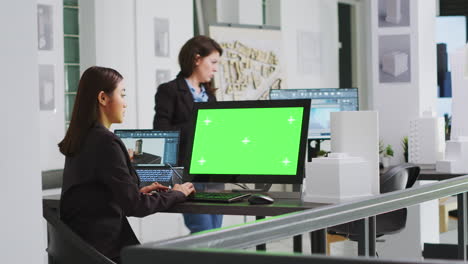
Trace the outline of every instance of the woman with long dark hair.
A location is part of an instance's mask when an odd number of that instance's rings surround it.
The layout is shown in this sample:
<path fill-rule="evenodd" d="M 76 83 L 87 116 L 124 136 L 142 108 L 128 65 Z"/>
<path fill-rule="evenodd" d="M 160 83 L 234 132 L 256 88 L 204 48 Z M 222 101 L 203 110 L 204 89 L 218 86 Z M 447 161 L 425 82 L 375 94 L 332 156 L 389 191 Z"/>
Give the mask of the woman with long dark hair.
<path fill-rule="evenodd" d="M 186 197 L 195 190 L 190 182 L 175 186 L 170 190 L 166 187 L 156 183 L 140 189 L 139 180 L 132 165 L 125 146 L 120 139 L 109 130 L 111 124 L 123 122 L 126 107 L 123 77 L 113 69 L 95 66 L 86 70 L 81 77 L 74 106 L 70 125 L 64 138 L 59 144 L 60 151 L 66 156 L 60 207 L 60 214 L 62 219 L 66 224 L 86 241 L 110 259 L 119 262 L 120 250 L 125 246 L 139 243 L 127 220 L 126 216 L 133 216 L 142 217 L 160 211 L 166 210 L 175 204 L 186 200 Z"/>
<path fill-rule="evenodd" d="M 196 36 L 187 41 L 180 50 L 178 59 L 180 67 L 180 71 L 175 80 L 160 85 L 155 96 L 155 110 L 156 112 L 153 123 L 153 128 L 159 130 L 177 130 L 181 131 L 178 164 L 183 165 L 186 157 L 189 128 L 191 121 L 194 103 L 199 102 L 209 102 L 216 101 L 215 90 L 211 85 L 211 81 L 218 69 L 219 61 L 223 51 L 220 45 L 214 40 L 206 36 Z M 220 227 L 222 223 L 222 215 L 190 214 L 184 214 L 185 223 L 192 233 Z M 223 184 L 195 184 L 196 191 L 206 191 L 206 190 L 223 188 Z"/>

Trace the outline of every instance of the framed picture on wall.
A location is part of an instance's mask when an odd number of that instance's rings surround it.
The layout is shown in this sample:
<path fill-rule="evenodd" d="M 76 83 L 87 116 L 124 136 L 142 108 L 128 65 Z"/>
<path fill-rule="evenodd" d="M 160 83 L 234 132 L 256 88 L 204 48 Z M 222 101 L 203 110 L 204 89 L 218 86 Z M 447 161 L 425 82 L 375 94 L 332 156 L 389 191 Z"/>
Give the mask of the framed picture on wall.
<path fill-rule="evenodd" d="M 379 0 L 378 7 L 378 17 L 379 27 L 406 27 L 410 25 L 410 5 L 409 0 Z"/>
<path fill-rule="evenodd" d="M 54 65 L 48 65 L 40 64 L 38 69 L 39 85 L 39 105 L 41 111 L 53 111 L 55 108 L 55 86 Z"/>
<path fill-rule="evenodd" d="M 169 20 L 164 18 L 159 18 L 155 17 L 154 20 L 154 36 L 155 44 L 154 42 L 155 52 L 155 56 L 162 57 L 169 57 L 169 49 L 170 45 L 169 40 Z"/>
<path fill-rule="evenodd" d="M 157 88 L 163 83 L 167 82 L 171 80 L 171 77 L 170 70 L 166 69 L 157 69 L 156 72 L 156 79 L 155 77 L 156 83 L 156 88 Z"/>
<path fill-rule="evenodd" d="M 411 82 L 411 54 L 410 35 L 384 35 L 379 37 L 379 83 L 407 83 Z"/>
<path fill-rule="evenodd" d="M 53 50 L 53 8 L 51 5 L 37 4 L 37 15 L 38 35 L 37 33 L 38 39 L 38 50 Z"/>

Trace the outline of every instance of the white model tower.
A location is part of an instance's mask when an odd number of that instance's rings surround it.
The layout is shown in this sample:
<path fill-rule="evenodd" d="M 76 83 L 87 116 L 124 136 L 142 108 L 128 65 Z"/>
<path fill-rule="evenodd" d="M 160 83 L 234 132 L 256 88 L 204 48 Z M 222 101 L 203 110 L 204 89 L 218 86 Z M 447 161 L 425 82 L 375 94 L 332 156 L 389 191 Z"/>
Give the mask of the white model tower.
<path fill-rule="evenodd" d="M 452 111 L 451 134 L 451 140 L 446 142 L 445 160 L 439 161 L 437 163 L 436 170 L 440 172 L 455 173 L 468 173 L 468 122 L 467 118 L 468 108 L 468 104 L 466 100 L 468 97 L 468 45 L 465 46 L 452 53 L 450 57 L 450 62 L 452 74 Z"/>
<path fill-rule="evenodd" d="M 306 169 L 305 192 L 302 200 L 309 202 L 333 203 L 371 196 L 379 193 L 379 163 L 378 148 L 379 144 L 378 121 L 378 113 L 375 111 L 345 111 L 331 113 L 331 148 L 332 152 L 329 157 L 312 159 L 312 162 L 306 164 Z"/>

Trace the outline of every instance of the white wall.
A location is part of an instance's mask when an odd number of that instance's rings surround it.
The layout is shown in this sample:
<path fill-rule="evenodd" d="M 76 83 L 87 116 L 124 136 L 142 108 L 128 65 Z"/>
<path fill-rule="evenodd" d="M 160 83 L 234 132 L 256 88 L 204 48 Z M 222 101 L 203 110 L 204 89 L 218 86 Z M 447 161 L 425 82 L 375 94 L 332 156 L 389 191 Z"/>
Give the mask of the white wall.
<path fill-rule="evenodd" d="M 419 60 L 418 66 L 419 70 L 415 72 L 420 92 L 419 115 L 424 111 L 429 110 L 438 111 L 436 106 L 438 93 L 437 80 L 437 72 L 436 33 L 436 5 L 438 1 L 434 0 L 428 1 L 422 1 L 420 0 L 417 9 L 417 27 L 416 31 L 418 37 L 416 41 L 418 55 L 417 59 Z"/>
<path fill-rule="evenodd" d="M 98 1 L 90 0 L 80 0 L 80 23 L 82 36 L 80 38 L 80 51 L 82 55 L 81 70 L 84 71 L 90 66 L 94 65 L 113 68 L 123 75 L 126 89 L 126 101 L 128 105 L 124 123 L 119 125 L 113 125 L 113 128 L 136 128 L 138 123 L 137 114 L 136 99 L 135 56 L 135 5 L 134 1 L 122 0 L 102 0 Z M 90 26 L 90 22 L 94 22 L 94 27 Z"/>
<path fill-rule="evenodd" d="M 283 42 L 283 54 L 286 62 L 287 72 L 286 80 L 288 88 L 339 88 L 338 47 L 338 12 L 336 0 L 319 1 L 301 0 L 290 0 L 286 1 L 281 1 L 281 27 Z M 310 73 L 300 73 L 298 66 L 298 59 L 302 58 L 302 54 L 298 54 L 298 33 L 303 32 L 313 34 L 319 40 L 317 44 L 305 47 L 306 50 L 318 49 L 319 55 L 318 61 L 319 65 L 318 69 Z"/>
<path fill-rule="evenodd" d="M 178 54 L 183 44 L 193 36 L 193 1 L 189 0 L 170 1 L 158 0 L 140 0 L 136 2 L 136 34 L 137 62 L 136 66 L 138 94 L 137 93 L 138 128 L 152 128 L 155 102 L 154 98 L 156 91 L 156 70 L 170 70 L 170 79 L 174 79 L 180 70 L 178 63 Z M 154 17 L 162 19 L 168 19 L 169 23 L 169 57 L 159 57 L 155 55 L 154 26 Z"/>
<path fill-rule="evenodd" d="M 37 0 L 24 0 L 22 1 L 4 1 L 0 10 L 0 32 L 2 36 L 0 43 L 0 72 L 2 81 L 0 103 L 0 112 L 2 119 L 2 126 L 0 130 L 0 136 L 3 140 L 3 146 L 0 155 L 0 163 L 2 184 L 0 186 L 0 207 L 2 211 L 0 230 L 0 263 L 41 263 L 45 246 L 43 242 L 41 191 L 41 165 L 39 159 L 40 137 L 38 132 L 40 128 L 38 85 L 37 16 Z"/>
<path fill-rule="evenodd" d="M 40 156 L 41 170 L 46 170 L 55 169 L 63 167 L 64 161 L 64 156 L 58 150 L 57 144 L 63 139 L 65 132 L 64 101 L 64 83 L 63 26 L 63 1 L 59 0 L 40 0 L 36 3 L 49 5 L 53 7 L 53 50 L 48 51 L 38 50 L 38 64 L 54 65 L 54 78 L 55 76 L 54 86 L 55 110 L 40 111 Z"/>

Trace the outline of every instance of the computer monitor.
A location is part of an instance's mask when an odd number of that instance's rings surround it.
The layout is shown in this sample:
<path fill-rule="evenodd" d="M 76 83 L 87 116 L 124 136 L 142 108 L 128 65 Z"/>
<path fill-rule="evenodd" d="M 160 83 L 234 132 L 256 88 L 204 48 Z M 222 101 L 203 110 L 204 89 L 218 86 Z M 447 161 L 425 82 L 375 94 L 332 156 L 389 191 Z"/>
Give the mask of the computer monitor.
<path fill-rule="evenodd" d="M 330 139 L 330 113 L 340 111 L 358 111 L 358 88 L 324 88 L 322 89 L 276 89 L 270 91 L 270 99 L 273 100 L 298 99 L 310 99 L 311 103 L 310 114 L 310 118 L 308 132 L 308 139 Z"/>
<path fill-rule="evenodd" d="M 276 101 L 232 101 L 201 103 L 195 104 L 193 116 L 193 132 L 188 145 L 188 157 L 186 161 L 184 173 L 187 180 L 198 182 L 249 183 L 285 183 L 298 184 L 302 183 L 310 105 L 310 100 L 280 100 Z"/>
<path fill-rule="evenodd" d="M 163 131 L 147 130 L 125 129 L 114 130 L 115 134 L 120 137 L 126 148 L 133 152 L 132 164 L 137 169 L 140 167 L 147 167 L 166 166 L 168 162 L 172 166 L 177 166 L 177 159 L 179 143 L 179 131 Z"/>

